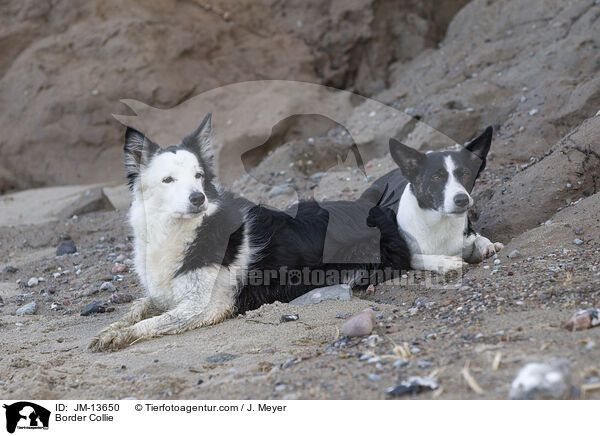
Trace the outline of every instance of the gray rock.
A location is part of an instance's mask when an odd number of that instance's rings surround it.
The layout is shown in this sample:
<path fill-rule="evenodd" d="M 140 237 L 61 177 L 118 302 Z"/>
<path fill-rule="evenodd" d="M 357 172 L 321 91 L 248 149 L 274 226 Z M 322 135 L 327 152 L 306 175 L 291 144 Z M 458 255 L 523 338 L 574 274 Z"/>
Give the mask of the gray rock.
<path fill-rule="evenodd" d="M 351 291 L 348 285 L 342 284 L 344 285 L 336 285 L 314 289 L 307 293 L 291 301 L 290 304 L 300 306 L 305 306 L 327 300 L 336 300 L 349 301 L 351 298 Z"/>
<path fill-rule="evenodd" d="M 33 277 L 29 279 L 27 285 L 28 287 L 32 287 L 38 285 L 39 281 L 39 279 L 35 277 Z"/>
<path fill-rule="evenodd" d="M 310 177 L 311 180 L 319 180 L 324 177 L 327 173 L 323 172 L 319 172 L 312 174 Z"/>
<path fill-rule="evenodd" d="M 69 241 L 65 241 L 61 242 L 57 248 L 56 252 L 56 256 L 62 256 L 66 254 L 72 254 L 78 251 L 75 245 L 74 241 L 70 240 Z"/>
<path fill-rule="evenodd" d="M 439 386 L 438 378 L 426 376 L 422 377 L 417 376 L 413 376 L 404 381 L 400 382 L 397 386 L 388 389 L 387 394 L 393 397 L 398 397 L 410 394 L 417 394 L 425 390 L 436 390 Z"/>
<path fill-rule="evenodd" d="M 37 307 L 36 303 L 33 301 L 22 306 L 16 310 L 16 315 L 32 315 L 36 313 Z"/>
<path fill-rule="evenodd" d="M 417 366 L 420 368 L 426 368 L 431 366 L 432 364 L 432 362 L 425 360 L 418 360 L 417 362 Z"/>
<path fill-rule="evenodd" d="M 573 388 L 570 382 L 571 372 L 569 363 L 565 358 L 552 360 L 547 363 L 529 363 L 521 369 L 512 383 L 509 395 L 509 399 L 516 400 L 550 399 L 568 399 L 573 393 Z"/>
<path fill-rule="evenodd" d="M 511 251 L 508 255 L 509 258 L 517 258 L 521 255 L 519 251 L 515 249 L 516 250 Z"/>
<path fill-rule="evenodd" d="M 205 360 L 210 363 L 221 363 L 233 360 L 237 357 L 236 355 L 228 353 L 217 353 L 217 354 L 207 357 Z"/>
<path fill-rule="evenodd" d="M 272 187 L 268 194 L 269 198 L 271 198 L 275 197 L 279 195 L 288 195 L 293 193 L 294 191 L 292 185 L 288 184 L 281 184 L 283 185 L 279 185 Z"/>
<path fill-rule="evenodd" d="M 84 310 L 79 314 L 82 316 L 87 316 L 93 313 L 102 313 L 106 312 L 106 305 L 101 301 L 96 301 L 85 306 Z"/>
<path fill-rule="evenodd" d="M 66 207 L 58 214 L 61 219 L 69 219 L 75 215 L 79 216 L 87 213 L 99 211 L 111 211 L 116 209 L 104 193 L 101 187 L 87 190 L 82 196 Z"/>
<path fill-rule="evenodd" d="M 19 269 L 10 265 L 3 268 L 2 273 L 8 273 L 12 274 L 17 272 L 18 270 Z"/>
<path fill-rule="evenodd" d="M 573 241 L 574 244 L 577 245 L 582 245 L 584 241 L 578 238 L 575 238 Z"/>
<path fill-rule="evenodd" d="M 107 281 L 101 284 L 103 285 L 100 286 L 100 290 L 106 290 L 110 292 L 114 292 L 116 291 L 116 287 L 110 282 Z"/>

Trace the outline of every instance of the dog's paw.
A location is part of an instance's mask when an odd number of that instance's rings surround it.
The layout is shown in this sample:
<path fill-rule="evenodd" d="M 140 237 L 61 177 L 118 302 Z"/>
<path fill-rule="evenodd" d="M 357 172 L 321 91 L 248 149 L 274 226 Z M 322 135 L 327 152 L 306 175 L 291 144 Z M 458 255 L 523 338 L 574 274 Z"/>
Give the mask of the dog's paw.
<path fill-rule="evenodd" d="M 131 329 L 123 329 L 107 328 L 99 333 L 96 337 L 93 338 L 88 347 L 92 352 L 111 351 L 115 351 L 129 346 L 134 339 L 134 335 L 132 334 Z"/>
<path fill-rule="evenodd" d="M 470 263 L 478 263 L 492 256 L 500 251 L 504 246 L 502 243 L 498 242 L 493 243 L 488 239 L 480 235 L 477 235 L 470 250 L 470 254 L 464 258 Z"/>

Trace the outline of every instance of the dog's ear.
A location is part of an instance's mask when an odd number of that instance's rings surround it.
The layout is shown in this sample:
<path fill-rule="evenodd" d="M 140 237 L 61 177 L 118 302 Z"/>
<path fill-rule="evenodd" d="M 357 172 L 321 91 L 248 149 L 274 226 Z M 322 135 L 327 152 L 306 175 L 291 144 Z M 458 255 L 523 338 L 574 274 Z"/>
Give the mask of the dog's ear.
<path fill-rule="evenodd" d="M 404 177 L 411 182 L 413 182 L 424 164 L 426 159 L 425 155 L 417 150 L 405 145 L 393 138 L 390 138 L 389 144 L 391 156 L 400 169 Z"/>
<path fill-rule="evenodd" d="M 474 139 L 465 146 L 465 149 L 472 153 L 481 160 L 485 160 L 490 148 L 492 140 L 493 134 L 493 128 L 489 125 L 481 135 Z"/>
<path fill-rule="evenodd" d="M 147 164 L 151 156 L 155 154 L 160 148 L 157 144 L 150 140 L 145 135 L 133 128 L 127 127 L 125 135 L 124 148 L 124 158 L 126 173 L 130 187 L 133 188 L 133 184 L 139 175 L 141 166 Z"/>
<path fill-rule="evenodd" d="M 204 158 L 211 162 L 214 160 L 214 154 L 211 133 L 211 125 L 212 113 L 208 113 L 195 131 L 184 138 L 183 143 L 185 146 L 195 150 Z"/>

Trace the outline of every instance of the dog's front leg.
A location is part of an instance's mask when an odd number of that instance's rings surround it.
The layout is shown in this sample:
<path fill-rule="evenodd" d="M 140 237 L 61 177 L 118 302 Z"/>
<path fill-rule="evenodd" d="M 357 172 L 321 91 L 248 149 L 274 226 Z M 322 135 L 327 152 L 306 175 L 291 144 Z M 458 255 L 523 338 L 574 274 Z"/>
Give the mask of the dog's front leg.
<path fill-rule="evenodd" d="M 113 336 L 117 332 L 125 328 L 135 324 L 150 317 L 160 314 L 161 310 L 154 300 L 148 297 L 144 297 L 134 301 L 128 311 L 123 318 L 111 324 L 105 328 L 97 335 L 93 338 L 89 346 L 92 351 L 101 351 L 105 349 L 105 338 Z"/>
<path fill-rule="evenodd" d="M 502 243 L 498 242 L 493 243 L 487 238 L 476 233 L 472 233 L 464 236 L 462 255 L 463 259 L 469 263 L 478 263 L 500 251 L 504 246 Z"/>

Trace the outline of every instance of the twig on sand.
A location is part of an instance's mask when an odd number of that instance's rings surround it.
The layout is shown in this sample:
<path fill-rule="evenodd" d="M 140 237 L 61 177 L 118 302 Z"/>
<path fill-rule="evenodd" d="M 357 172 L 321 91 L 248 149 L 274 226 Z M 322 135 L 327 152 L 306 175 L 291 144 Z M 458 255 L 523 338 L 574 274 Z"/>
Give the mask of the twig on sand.
<path fill-rule="evenodd" d="M 495 355 L 492 365 L 492 369 L 493 371 L 497 371 L 498 370 L 501 363 L 502 358 L 502 354 L 499 350 Z"/>
<path fill-rule="evenodd" d="M 479 394 L 483 394 L 485 392 L 470 373 L 469 370 L 470 361 L 468 359 L 464 367 L 461 372 L 461 373 L 467 384 L 473 391 Z"/>

